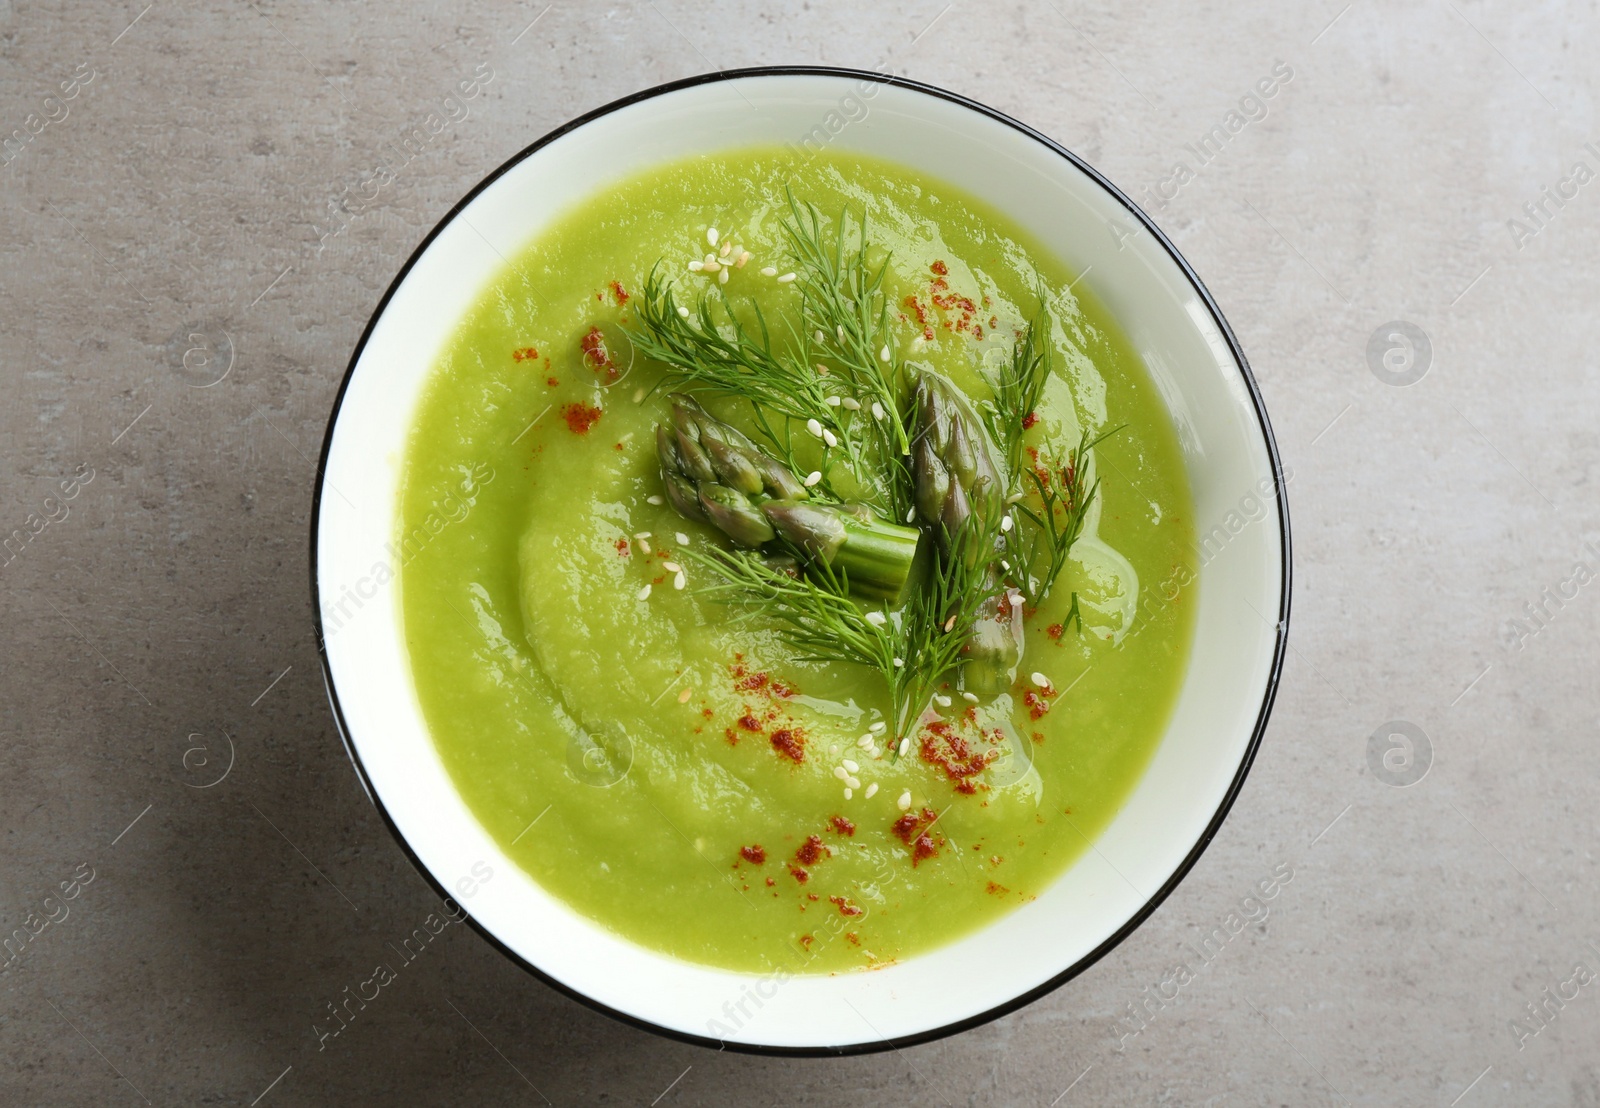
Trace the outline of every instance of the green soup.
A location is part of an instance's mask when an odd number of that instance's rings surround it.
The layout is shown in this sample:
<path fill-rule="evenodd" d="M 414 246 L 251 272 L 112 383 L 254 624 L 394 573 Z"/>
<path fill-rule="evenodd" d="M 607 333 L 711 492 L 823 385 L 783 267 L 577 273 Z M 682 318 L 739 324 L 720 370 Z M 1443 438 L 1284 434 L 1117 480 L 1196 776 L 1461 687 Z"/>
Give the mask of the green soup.
<path fill-rule="evenodd" d="M 673 164 L 600 191 L 516 255 L 482 293 L 440 358 L 419 406 L 404 462 L 400 580 L 405 632 L 417 696 L 442 759 L 476 817 L 528 874 L 578 912 L 636 943 L 686 960 L 746 971 L 834 972 L 900 960 L 963 935 L 1032 899 L 1082 853 L 1123 803 L 1163 733 L 1188 659 L 1193 592 L 1163 596 L 1191 572 L 1194 548 L 1189 488 L 1174 429 L 1148 374 L 1104 310 L 1070 287 L 1073 275 L 999 214 L 939 181 L 891 164 L 828 154 L 800 163 L 779 150 L 757 149 Z M 780 227 L 786 185 L 827 214 L 865 211 L 872 240 L 890 251 L 888 289 L 895 337 L 910 362 L 937 370 L 980 397 L 984 359 L 1005 356 L 1033 306 L 1036 274 L 1055 301 L 1054 368 L 1027 441 L 1045 457 L 1064 458 L 1084 429 L 1126 425 L 1093 451 L 1100 496 L 1052 594 L 1027 616 L 1019 683 L 982 711 L 1004 716 L 1013 737 L 980 775 L 961 775 L 914 743 L 903 758 L 874 726 L 889 710 L 880 675 L 850 665 L 799 661 L 770 625 L 740 621 L 709 596 L 681 550 L 726 541 L 706 524 L 689 522 L 662 503 L 653 429 L 664 417 L 660 367 L 629 356 L 630 304 L 658 259 L 674 273 L 682 298 L 712 287 L 741 304 L 754 298 L 775 330 L 798 310 Z M 738 249 L 724 259 L 727 281 L 685 267 L 708 252 L 708 228 Z M 957 728 L 977 710 L 947 687 L 935 708 Z M 725 420 L 747 422 L 747 406 L 704 398 Z M 1082 625 L 1067 621 L 1074 593 Z"/>

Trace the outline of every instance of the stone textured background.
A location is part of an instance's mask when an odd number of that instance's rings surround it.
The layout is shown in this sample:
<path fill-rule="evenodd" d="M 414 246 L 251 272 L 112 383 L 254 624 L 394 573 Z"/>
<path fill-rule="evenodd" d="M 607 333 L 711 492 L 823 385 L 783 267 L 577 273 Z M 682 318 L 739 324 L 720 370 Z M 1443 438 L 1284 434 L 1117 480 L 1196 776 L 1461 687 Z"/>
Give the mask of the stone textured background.
<path fill-rule="evenodd" d="M 1575 584 L 1576 561 L 1600 571 L 1596 374 L 1600 183 L 1570 178 L 1575 162 L 1600 172 L 1596 5 L 1465 0 L 1393 4 L 1003 4 L 747 4 L 338 3 L 292 0 L 40 4 L 0 1 L 0 135 L 45 125 L 0 165 L 0 531 L 40 529 L 1 568 L 0 929 L 9 934 L 77 872 L 94 876 L 0 977 L 0 1102 L 7 1104 L 1020 1104 L 1600 1104 L 1600 982 L 1580 989 L 1536 1035 L 1512 1023 L 1583 963 L 1597 971 L 1597 586 Z M 712 68 L 799 61 L 891 68 L 991 103 L 1071 146 L 1148 206 L 1209 284 L 1255 364 L 1289 468 L 1297 557 L 1293 646 L 1273 723 L 1234 812 L 1193 874 L 1132 939 L 1066 988 L 992 1025 L 916 1050 L 845 1060 L 766 1060 L 700 1050 L 633 1031 L 553 993 L 458 926 L 321 1051 L 311 1023 L 437 903 L 381 826 L 338 745 L 317 668 L 307 584 L 307 529 L 317 451 L 338 379 L 375 301 L 420 238 L 480 177 L 549 128 L 625 93 Z M 1294 876 L 1269 910 L 1137 1031 L 1126 1016 L 1281 862 Z M 470 113 L 417 155 L 374 200 L 353 195 L 399 132 L 419 122 L 483 62 L 494 75 Z M 1268 108 L 1167 200 L 1153 190 L 1279 61 L 1293 71 Z M 1421 381 L 1396 388 L 1370 368 L 1368 339 L 1410 321 L 1432 344 Z M 1409 788 L 1386 785 L 1371 768 L 1398 719 L 1423 731 Z M 1578 193 L 1535 220 L 1522 209 L 1566 178 Z"/>

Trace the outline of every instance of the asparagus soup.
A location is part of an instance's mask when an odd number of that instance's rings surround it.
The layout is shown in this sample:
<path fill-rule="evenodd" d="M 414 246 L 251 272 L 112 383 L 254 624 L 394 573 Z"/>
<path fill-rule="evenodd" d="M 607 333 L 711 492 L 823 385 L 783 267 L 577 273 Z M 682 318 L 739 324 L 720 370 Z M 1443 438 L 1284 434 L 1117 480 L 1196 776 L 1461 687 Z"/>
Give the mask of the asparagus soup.
<path fill-rule="evenodd" d="M 443 350 L 413 421 L 400 493 L 401 609 L 415 690 L 438 751 L 471 810 L 514 860 L 575 910 L 641 945 L 687 960 L 747 971 L 832 972 L 881 966 L 942 944 L 1026 903 L 1080 855 L 1120 807 L 1162 736 L 1187 664 L 1194 603 L 1194 541 L 1187 476 L 1170 419 L 1136 354 L 1067 268 L 994 211 L 933 178 L 872 159 L 754 149 L 668 165 L 600 191 L 509 260 Z"/>

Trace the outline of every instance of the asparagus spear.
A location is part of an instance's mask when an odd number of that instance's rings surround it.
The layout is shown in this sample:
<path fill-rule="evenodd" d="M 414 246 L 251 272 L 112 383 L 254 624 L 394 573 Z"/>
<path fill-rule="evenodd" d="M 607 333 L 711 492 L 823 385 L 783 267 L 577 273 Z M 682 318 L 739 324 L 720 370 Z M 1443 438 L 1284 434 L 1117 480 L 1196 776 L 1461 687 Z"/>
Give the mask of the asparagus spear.
<path fill-rule="evenodd" d="M 786 546 L 828 566 L 858 594 L 899 601 L 918 547 L 918 530 L 883 520 L 861 505 L 827 504 L 811 497 L 803 482 L 739 431 L 709 414 L 690 396 L 670 393 L 671 426 L 657 425 L 657 443 L 662 479 L 669 502 L 685 517 L 711 524 L 740 546 L 756 549 L 773 546 L 779 555 Z"/>
<path fill-rule="evenodd" d="M 969 544 L 964 555 L 970 559 L 997 559 L 1000 536 L 997 527 L 1003 506 L 1004 485 L 984 426 L 960 390 L 947 377 L 924 371 L 916 382 L 913 399 L 916 428 L 911 465 L 917 515 L 939 535 L 942 548 L 948 555 L 950 540 L 973 512 L 997 526 L 987 541 Z M 1004 690 L 1013 679 L 1022 654 L 1020 616 L 991 564 L 984 580 L 985 599 L 979 607 L 962 652 L 966 682 L 978 691 L 993 694 Z"/>

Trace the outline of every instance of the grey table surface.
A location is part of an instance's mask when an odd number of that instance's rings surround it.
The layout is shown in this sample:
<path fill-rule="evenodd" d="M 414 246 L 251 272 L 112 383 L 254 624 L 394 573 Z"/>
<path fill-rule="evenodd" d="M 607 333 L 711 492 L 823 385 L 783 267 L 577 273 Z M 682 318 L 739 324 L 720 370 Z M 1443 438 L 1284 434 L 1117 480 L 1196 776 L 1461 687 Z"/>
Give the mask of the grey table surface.
<path fill-rule="evenodd" d="M 637 1103 L 642 1104 L 1600 1104 L 1600 923 L 1596 923 L 1597 513 L 1600 170 L 1596 6 L 1448 0 L 1410 4 L 1007 4 L 783 5 L 243 2 L 36 4 L 0 2 L 0 288 L 3 473 L 0 932 L 35 931 L 0 975 L 0 1102 L 11 1104 Z M 974 96 L 1062 140 L 1144 204 L 1206 279 L 1254 363 L 1292 479 L 1296 588 L 1291 647 L 1275 716 L 1236 808 L 1192 874 L 1137 933 L 1076 981 L 1011 1016 L 936 1044 L 850 1060 L 765 1059 L 704 1050 L 632 1030 L 556 993 L 459 926 L 336 1038 L 318 1041 L 327 1007 L 438 902 L 384 829 L 343 756 L 322 688 L 308 596 L 307 531 L 317 453 L 334 393 L 360 331 L 401 262 L 456 200 L 502 160 L 568 118 L 641 88 L 717 67 L 807 61 L 893 70 Z M 488 74 L 469 112 L 412 155 L 375 200 L 350 195 L 461 80 Z M 1293 879 L 1264 907 L 1244 899 L 1284 863 Z M 1242 125 L 1209 157 L 1195 144 L 1233 112 Z M 1203 964 L 1193 947 L 1219 926 L 1242 932 Z M 1279 65 L 1291 74 L 1269 101 L 1246 98 Z"/>

